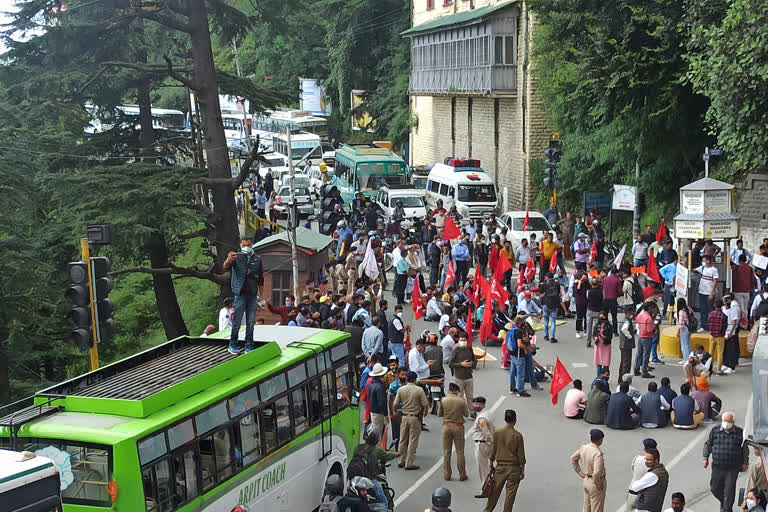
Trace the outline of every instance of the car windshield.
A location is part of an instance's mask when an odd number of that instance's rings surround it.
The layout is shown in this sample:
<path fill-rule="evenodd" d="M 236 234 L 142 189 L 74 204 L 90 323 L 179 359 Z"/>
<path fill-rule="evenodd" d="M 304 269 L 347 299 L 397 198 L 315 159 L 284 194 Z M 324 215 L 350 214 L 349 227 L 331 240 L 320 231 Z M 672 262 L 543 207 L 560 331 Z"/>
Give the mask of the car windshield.
<path fill-rule="evenodd" d="M 550 227 L 546 219 L 539 217 L 529 217 L 528 225 L 526 231 L 537 232 L 545 231 L 549 231 Z M 514 217 L 512 224 L 512 231 L 522 231 L 523 229 L 524 217 Z"/>
<path fill-rule="evenodd" d="M 426 184 L 428 179 L 425 177 L 421 177 L 417 178 L 413 178 L 412 180 L 412 184 L 418 189 L 422 189 L 426 188 Z"/>
<path fill-rule="evenodd" d="M 421 196 L 399 196 L 390 198 L 390 207 L 396 207 L 398 201 L 402 201 L 403 207 L 408 208 L 417 208 L 425 206 L 423 200 Z"/>
<path fill-rule="evenodd" d="M 295 196 L 308 196 L 309 194 L 307 188 L 301 187 L 296 187 L 295 192 Z M 285 197 L 290 196 L 290 187 L 284 187 L 279 190 L 278 196 Z"/>
<path fill-rule="evenodd" d="M 458 185 L 458 193 L 457 200 L 463 202 L 496 202 L 495 186 L 491 184 L 481 185 Z"/>
<path fill-rule="evenodd" d="M 329 143 L 323 143 L 322 146 L 322 151 L 325 152 L 334 152 L 335 150 L 335 148 Z"/>

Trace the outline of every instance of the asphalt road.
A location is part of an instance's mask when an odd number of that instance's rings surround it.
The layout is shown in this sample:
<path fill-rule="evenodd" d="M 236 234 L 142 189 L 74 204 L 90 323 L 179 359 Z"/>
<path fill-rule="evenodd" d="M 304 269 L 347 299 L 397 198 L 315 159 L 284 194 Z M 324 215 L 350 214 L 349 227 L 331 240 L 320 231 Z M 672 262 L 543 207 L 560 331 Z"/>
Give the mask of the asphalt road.
<path fill-rule="evenodd" d="M 530 391 L 530 399 L 508 395 L 509 383 L 508 372 L 499 367 L 500 347 L 489 347 L 488 352 L 498 360 L 479 364 L 475 374 L 475 394 L 487 397 L 486 407 L 493 410 L 493 422 L 498 427 L 503 425 L 504 410 L 514 408 L 518 415 L 517 429 L 524 435 L 527 460 L 525 478 L 518 489 L 515 510 L 581 510 L 583 500 L 582 481 L 571 468 L 569 457 L 582 444 L 588 442 L 588 432 L 593 426 L 579 420 L 569 420 L 564 417 L 562 407 L 565 391 L 561 392 L 558 405 L 552 405 L 548 381 L 543 383 L 544 391 Z M 631 475 L 630 465 L 633 457 L 642 452 L 642 438 L 653 437 L 657 441 L 663 461 L 671 475 L 665 505 L 669 506 L 671 492 L 684 492 L 690 508 L 697 511 L 717 511 L 719 505 L 709 492 L 710 471 L 701 466 L 701 453 L 705 438 L 712 425 L 703 425 L 694 431 L 682 431 L 672 428 L 619 431 L 600 426 L 606 434 L 603 446 L 607 468 L 607 484 L 606 511 L 622 511 Z M 467 442 L 466 455 L 469 480 L 459 483 L 454 454 L 453 481 L 443 481 L 440 418 L 430 415 L 426 422 L 431 431 L 421 433 L 415 463 L 422 468 L 417 471 L 404 471 L 393 465 L 389 470 L 389 482 L 396 492 L 396 510 L 420 512 L 429 506 L 431 493 L 437 487 L 446 486 L 453 494 L 452 509 L 458 511 L 483 510 L 486 500 L 474 499 L 481 488 L 472 443 Z M 575 339 L 575 321 L 570 319 L 566 325 L 558 326 L 558 345 L 542 341 L 536 359 L 541 365 L 554 364 L 558 356 L 574 379 L 579 378 L 588 386 L 595 377 L 592 349 L 587 348 L 583 339 Z M 724 409 L 735 412 L 737 425 L 743 427 L 749 413 L 748 431 L 751 431 L 751 362 L 743 358 L 736 374 L 712 379 L 711 390 L 723 400 Z M 667 358 L 667 365 L 654 365 L 656 381 L 667 375 L 676 391 L 684 380 L 679 360 Z M 413 314 L 407 304 L 403 317 L 413 325 L 413 333 L 437 329 L 437 322 L 413 321 Z M 611 387 L 615 389 L 619 358 L 618 343 L 614 343 L 611 364 Z M 633 384 L 645 393 L 649 381 L 638 377 Z M 468 419 L 465 428 L 468 436 L 473 422 Z M 390 293 L 386 292 L 390 304 L 394 303 Z M 744 487 L 745 474 L 738 485 Z M 503 510 L 501 502 L 496 509 Z"/>

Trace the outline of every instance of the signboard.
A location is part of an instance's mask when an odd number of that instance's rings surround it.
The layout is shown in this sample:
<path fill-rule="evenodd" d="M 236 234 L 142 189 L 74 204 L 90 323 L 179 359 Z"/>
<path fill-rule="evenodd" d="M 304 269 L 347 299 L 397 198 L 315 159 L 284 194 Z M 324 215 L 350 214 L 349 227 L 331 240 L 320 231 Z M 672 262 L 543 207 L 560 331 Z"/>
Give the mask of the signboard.
<path fill-rule="evenodd" d="M 614 184 L 614 189 L 612 205 L 612 209 L 619 210 L 634 211 L 636 202 L 636 186 L 618 185 Z"/>
<path fill-rule="evenodd" d="M 758 254 L 754 254 L 752 263 L 754 267 L 765 270 L 768 265 L 768 257 Z"/>
<path fill-rule="evenodd" d="M 309 111 L 315 114 L 324 115 L 328 115 L 332 112 L 331 105 L 325 99 L 324 89 L 318 84 L 318 80 L 306 78 L 299 78 L 300 84 L 300 109 L 304 111 Z"/>
<path fill-rule="evenodd" d="M 731 190 L 714 190 L 705 192 L 704 201 L 704 212 L 708 214 L 731 213 Z"/>
<path fill-rule="evenodd" d="M 688 279 L 688 268 L 678 262 L 676 269 L 674 284 L 676 292 L 678 297 L 687 297 L 688 287 L 687 289 Z"/>
<path fill-rule="evenodd" d="M 366 111 L 364 105 L 366 98 L 367 91 L 363 90 L 352 90 L 350 94 L 350 99 L 352 114 L 352 128 L 355 130 L 366 130 L 371 133 L 375 131 L 376 123 L 369 112 Z"/>
<path fill-rule="evenodd" d="M 590 210 L 595 209 L 600 216 L 609 216 L 611 209 L 611 194 L 607 192 L 584 192 L 584 216 L 588 218 Z"/>
<path fill-rule="evenodd" d="M 681 214 L 693 214 L 700 215 L 704 214 L 704 200 L 703 191 L 681 191 Z"/>
<path fill-rule="evenodd" d="M 718 239 L 737 238 L 739 235 L 739 222 L 735 219 L 729 220 L 712 220 L 708 221 L 698 220 L 675 220 L 675 236 L 680 239 L 690 239 L 707 238 Z"/>

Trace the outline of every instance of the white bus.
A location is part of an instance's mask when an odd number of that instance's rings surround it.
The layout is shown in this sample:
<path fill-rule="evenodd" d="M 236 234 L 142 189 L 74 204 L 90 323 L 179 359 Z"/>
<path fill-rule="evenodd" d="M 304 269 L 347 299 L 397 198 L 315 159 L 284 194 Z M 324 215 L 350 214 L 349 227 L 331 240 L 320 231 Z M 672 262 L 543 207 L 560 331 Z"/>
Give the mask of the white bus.
<path fill-rule="evenodd" d="M 279 133 L 285 133 L 286 127 L 289 127 L 293 131 L 299 130 L 318 135 L 322 139 L 328 139 L 328 133 L 327 120 L 322 117 L 312 115 L 312 112 L 292 109 L 286 109 L 275 111 L 267 111 L 263 113 L 254 114 L 253 119 L 254 136 L 259 135 L 261 139 L 271 140 L 272 136 Z"/>
<path fill-rule="evenodd" d="M 90 103 L 88 103 L 84 106 L 91 116 L 91 121 L 89 125 L 85 130 L 88 134 L 100 133 L 112 129 L 117 117 L 129 117 L 132 121 L 135 117 L 136 129 L 141 128 L 138 121 L 139 113 L 139 109 L 138 105 L 121 105 L 116 107 L 114 111 L 106 111 L 101 109 Z M 151 108 L 154 129 L 168 129 L 172 130 L 183 131 L 187 129 L 186 118 L 184 113 L 178 110 L 155 108 Z"/>
<path fill-rule="evenodd" d="M 322 159 L 322 154 L 321 143 L 320 137 L 315 134 L 305 132 L 291 133 L 291 150 L 288 149 L 288 137 L 285 133 L 272 135 L 272 148 L 274 152 L 287 158 L 289 154 L 294 164 L 298 164 L 307 154 L 315 150 L 311 158 L 315 162 L 319 163 Z"/>
<path fill-rule="evenodd" d="M 61 481 L 59 471 L 56 464 L 50 459 L 28 451 L 21 452 L 6 450 L 0 450 L 0 510 L 12 511 L 21 510 L 28 512 L 58 512 L 62 511 L 61 492 Z"/>

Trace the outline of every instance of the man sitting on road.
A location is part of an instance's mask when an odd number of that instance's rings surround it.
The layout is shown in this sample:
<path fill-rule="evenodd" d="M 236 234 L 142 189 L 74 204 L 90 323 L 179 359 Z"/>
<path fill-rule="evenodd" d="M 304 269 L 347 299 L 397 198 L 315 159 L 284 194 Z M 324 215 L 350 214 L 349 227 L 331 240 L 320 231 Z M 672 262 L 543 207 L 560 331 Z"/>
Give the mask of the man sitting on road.
<path fill-rule="evenodd" d="M 610 395 L 604 391 L 604 385 L 602 381 L 596 380 L 593 384 L 593 388 L 587 396 L 587 403 L 584 414 L 584 421 L 591 424 L 604 424 L 610 399 Z"/>
<path fill-rule="evenodd" d="M 722 401 L 713 393 L 709 389 L 709 383 L 704 377 L 700 377 L 697 381 L 697 386 L 698 390 L 692 393 L 691 396 L 697 403 L 698 407 L 704 414 L 702 421 L 704 423 L 713 423 L 722 409 Z"/>
<path fill-rule="evenodd" d="M 666 426 L 669 416 L 669 411 L 671 406 L 666 400 L 658 391 L 656 382 L 652 381 L 648 383 L 648 392 L 637 399 L 637 405 L 641 408 L 640 417 L 640 424 L 645 428 L 660 428 Z"/>
<path fill-rule="evenodd" d="M 618 393 L 614 393 L 610 399 L 606 416 L 606 426 L 616 429 L 629 430 L 636 427 L 639 419 L 640 409 L 636 404 L 634 400 L 628 395 L 629 387 L 629 383 L 622 382 Z"/>
<path fill-rule="evenodd" d="M 690 385 L 686 382 L 681 385 L 680 390 L 681 394 L 673 400 L 671 416 L 673 426 L 676 428 L 690 430 L 696 429 L 705 415 L 699 411 L 699 405 L 694 399 L 689 396 L 690 390 Z"/>
<path fill-rule="evenodd" d="M 587 396 L 582 390 L 582 381 L 578 379 L 573 381 L 573 388 L 567 392 L 564 401 L 564 413 L 567 418 L 572 419 L 580 419 L 584 417 L 584 413 L 587 403 L 588 403 Z"/>

